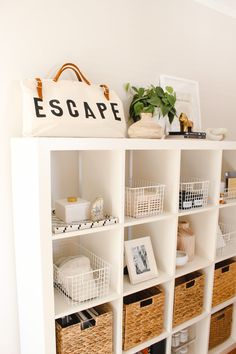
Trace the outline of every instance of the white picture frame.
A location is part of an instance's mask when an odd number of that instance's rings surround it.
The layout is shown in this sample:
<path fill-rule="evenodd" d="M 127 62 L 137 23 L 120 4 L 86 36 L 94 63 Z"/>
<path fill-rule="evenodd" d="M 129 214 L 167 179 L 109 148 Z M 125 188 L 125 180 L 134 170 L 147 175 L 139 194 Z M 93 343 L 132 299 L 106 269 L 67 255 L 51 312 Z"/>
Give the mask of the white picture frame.
<path fill-rule="evenodd" d="M 150 236 L 145 236 L 145 237 L 129 240 L 124 242 L 125 250 L 125 259 L 127 266 L 130 280 L 131 284 L 134 284 L 151 279 L 158 276 L 158 271 L 152 247 L 151 240 Z"/>
<path fill-rule="evenodd" d="M 160 85 L 164 90 L 168 86 L 172 87 L 176 93 L 176 97 L 177 97 L 175 106 L 177 111 L 178 118 L 182 112 L 186 114 L 189 120 L 193 121 L 193 131 L 201 131 L 201 115 L 200 106 L 199 87 L 199 83 L 196 81 L 183 78 L 175 77 L 162 74 L 160 77 Z M 173 122 L 169 125 L 169 121 L 167 118 L 167 131 L 180 131 L 180 126 L 179 121 L 177 117 L 175 117 Z"/>

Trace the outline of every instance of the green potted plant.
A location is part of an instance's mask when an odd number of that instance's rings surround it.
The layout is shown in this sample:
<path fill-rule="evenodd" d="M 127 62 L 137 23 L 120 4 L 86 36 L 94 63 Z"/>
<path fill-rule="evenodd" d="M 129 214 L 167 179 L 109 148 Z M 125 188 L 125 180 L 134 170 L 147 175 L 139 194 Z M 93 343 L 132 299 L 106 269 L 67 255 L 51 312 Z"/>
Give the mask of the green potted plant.
<path fill-rule="evenodd" d="M 172 87 L 167 86 L 165 90 L 159 86 L 152 85 L 146 88 L 141 87 L 139 88 L 126 84 L 125 86 L 125 90 L 132 95 L 132 100 L 130 104 L 129 110 L 129 114 L 134 124 L 129 127 L 128 134 L 131 137 L 160 138 L 164 136 L 164 130 L 160 126 L 157 121 L 152 119 L 153 115 L 158 115 L 159 118 L 167 116 L 171 125 L 176 114 L 175 104 L 176 102 L 176 94 Z"/>
<path fill-rule="evenodd" d="M 141 118 L 140 115 L 142 113 L 150 113 L 153 115 L 156 110 L 159 109 L 159 114 L 164 117 L 167 115 L 169 119 L 170 124 L 172 123 L 174 118 L 176 115 L 175 102 L 176 104 L 176 94 L 171 86 L 167 86 L 165 91 L 162 87 L 151 85 L 150 87 L 146 88 L 141 87 L 139 88 L 132 86 L 129 83 L 125 85 L 126 92 L 130 92 L 133 97 L 130 106 L 129 113 L 131 119 L 135 122 Z"/>

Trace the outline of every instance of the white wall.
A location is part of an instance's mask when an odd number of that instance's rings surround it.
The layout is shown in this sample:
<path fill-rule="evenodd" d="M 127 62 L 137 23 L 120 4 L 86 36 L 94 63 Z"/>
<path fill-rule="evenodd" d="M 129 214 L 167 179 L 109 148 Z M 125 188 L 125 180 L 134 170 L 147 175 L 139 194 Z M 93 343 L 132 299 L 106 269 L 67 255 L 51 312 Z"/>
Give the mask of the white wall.
<path fill-rule="evenodd" d="M 203 127 L 228 127 L 231 131 L 229 137 L 236 138 L 236 132 L 234 128 L 236 93 L 235 86 L 236 64 L 236 21 L 189 0 L 98 0 L 43 0 L 39 1 L 25 0 L 0 0 L 0 119 L 1 124 L 0 135 L 1 146 L 0 153 L 1 170 L 0 179 L 0 207 L 2 218 L 1 228 L 0 269 L 1 289 L 0 293 L 1 333 L 0 354 L 19 354 L 17 315 L 11 209 L 9 136 L 21 134 L 21 119 L 20 100 L 18 80 L 37 76 L 46 77 L 64 62 L 69 61 L 77 63 L 90 79 L 96 82 L 109 84 L 120 93 L 122 98 L 126 100 L 122 85 L 127 81 L 140 86 L 155 82 L 161 73 L 199 80 Z"/>

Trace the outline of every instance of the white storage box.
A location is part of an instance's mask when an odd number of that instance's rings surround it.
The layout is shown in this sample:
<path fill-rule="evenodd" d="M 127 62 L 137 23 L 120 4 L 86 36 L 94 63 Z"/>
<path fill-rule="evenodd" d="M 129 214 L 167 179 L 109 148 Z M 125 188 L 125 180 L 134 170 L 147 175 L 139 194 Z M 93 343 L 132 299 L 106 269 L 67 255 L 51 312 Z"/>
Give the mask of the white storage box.
<path fill-rule="evenodd" d="M 74 202 L 70 202 L 66 199 L 61 199 L 56 201 L 55 204 L 55 213 L 58 218 L 62 220 L 66 223 L 69 223 L 77 221 L 88 220 L 90 217 L 90 203 L 89 201 L 78 198 L 78 200 Z"/>

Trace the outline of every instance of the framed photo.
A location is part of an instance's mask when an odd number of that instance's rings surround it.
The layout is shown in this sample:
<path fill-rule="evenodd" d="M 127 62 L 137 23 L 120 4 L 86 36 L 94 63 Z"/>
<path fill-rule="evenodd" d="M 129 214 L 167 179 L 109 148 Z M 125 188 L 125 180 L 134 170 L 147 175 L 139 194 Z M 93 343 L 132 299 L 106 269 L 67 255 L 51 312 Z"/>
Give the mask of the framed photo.
<path fill-rule="evenodd" d="M 158 272 L 154 255 L 153 251 L 150 237 L 146 236 L 141 238 L 125 241 L 125 257 L 129 275 L 130 281 L 133 284 L 147 280 L 158 276 Z"/>
<path fill-rule="evenodd" d="M 176 104 L 177 116 L 179 117 L 181 113 L 185 113 L 189 119 L 189 120 L 193 121 L 193 131 L 200 131 L 201 129 L 200 99 L 199 96 L 199 85 L 197 81 L 189 80 L 182 78 L 175 77 L 164 75 L 160 75 L 160 85 L 164 90 L 166 86 L 172 86 L 176 94 Z M 168 119 L 167 122 L 167 131 L 180 131 L 180 126 L 178 118 L 176 117 L 170 126 Z"/>

